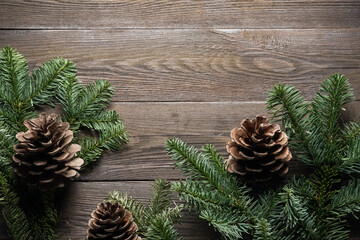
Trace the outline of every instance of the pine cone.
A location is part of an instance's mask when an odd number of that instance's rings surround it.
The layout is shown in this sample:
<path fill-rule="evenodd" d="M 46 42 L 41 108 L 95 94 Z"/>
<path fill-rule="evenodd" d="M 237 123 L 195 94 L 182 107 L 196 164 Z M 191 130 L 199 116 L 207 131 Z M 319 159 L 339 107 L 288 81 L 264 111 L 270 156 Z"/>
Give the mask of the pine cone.
<path fill-rule="evenodd" d="M 18 176 L 24 179 L 27 184 L 32 187 L 37 188 L 43 191 L 64 186 L 66 182 L 79 176 L 78 170 L 84 162 L 82 158 L 76 158 L 76 152 L 80 151 L 81 147 L 77 144 L 70 144 L 73 139 L 73 132 L 69 130 L 70 126 L 67 122 L 57 121 L 59 115 L 53 114 L 47 115 L 44 113 L 40 113 L 39 118 L 24 120 L 24 125 L 28 128 L 28 132 L 19 132 L 16 136 L 20 143 L 13 145 L 16 153 L 13 157 L 13 165 Z"/>
<path fill-rule="evenodd" d="M 234 172 L 249 179 L 251 181 L 265 181 L 270 179 L 275 176 L 286 174 L 288 171 L 288 166 L 287 162 L 291 160 L 292 155 L 287 146 L 288 142 L 288 138 L 286 134 L 282 132 L 278 124 L 269 124 L 267 117 L 259 115 L 255 119 L 251 120 L 247 119 L 243 120 L 240 128 L 234 128 L 230 135 L 233 140 L 227 143 L 227 150 L 230 155 L 226 163 L 229 172 Z"/>
<path fill-rule="evenodd" d="M 131 213 L 120 205 L 117 201 L 113 204 L 108 202 L 98 204 L 97 209 L 93 211 L 91 215 L 93 217 L 88 221 L 89 228 L 87 231 L 87 240 L 103 239 L 134 240 L 142 240 L 137 234 L 138 229 L 137 225 L 134 221 Z"/>

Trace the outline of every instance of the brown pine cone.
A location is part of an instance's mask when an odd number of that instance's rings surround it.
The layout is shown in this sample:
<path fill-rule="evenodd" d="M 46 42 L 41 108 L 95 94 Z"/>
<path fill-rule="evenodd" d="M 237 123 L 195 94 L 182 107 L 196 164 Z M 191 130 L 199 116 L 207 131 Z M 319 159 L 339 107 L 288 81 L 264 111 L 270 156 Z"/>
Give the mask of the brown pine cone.
<path fill-rule="evenodd" d="M 76 153 L 82 149 L 79 144 L 70 144 L 73 139 L 73 133 L 70 129 L 70 124 L 66 122 L 57 121 L 59 117 L 55 114 L 46 115 L 45 113 L 40 113 L 39 118 L 24 120 L 24 125 L 28 128 L 28 132 L 19 132 L 16 136 L 20 143 L 13 145 L 16 153 L 13 157 L 13 165 L 18 176 L 24 179 L 27 184 L 32 187 L 37 188 L 43 191 L 64 186 L 66 182 L 79 176 L 78 170 L 84 162 L 82 158 L 76 158 Z"/>
<path fill-rule="evenodd" d="M 113 203 L 108 202 L 98 204 L 97 209 L 92 212 L 91 217 L 88 224 L 89 227 L 87 231 L 87 240 L 105 239 L 109 240 L 113 239 L 124 240 L 142 240 L 137 234 L 138 229 L 137 225 L 134 221 L 132 215 L 129 211 L 124 208 L 117 202 Z"/>
<path fill-rule="evenodd" d="M 270 179 L 275 176 L 287 174 L 288 170 L 288 166 L 287 162 L 291 160 L 292 155 L 287 146 L 288 142 L 288 138 L 286 134 L 282 132 L 278 124 L 269 124 L 267 117 L 259 115 L 253 120 L 246 119 L 241 122 L 241 127 L 232 129 L 230 136 L 233 140 L 227 143 L 227 150 L 230 155 L 226 163 L 229 172 L 234 172 L 249 179 L 251 181 L 265 181 Z"/>

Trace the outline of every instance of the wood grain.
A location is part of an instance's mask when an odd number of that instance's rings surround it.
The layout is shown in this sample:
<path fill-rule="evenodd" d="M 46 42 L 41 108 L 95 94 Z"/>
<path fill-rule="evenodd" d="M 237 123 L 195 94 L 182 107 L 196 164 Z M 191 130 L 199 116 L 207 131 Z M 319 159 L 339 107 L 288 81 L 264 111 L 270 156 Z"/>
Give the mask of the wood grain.
<path fill-rule="evenodd" d="M 85 236 L 85 231 L 87 227 L 87 223 L 90 217 L 91 212 L 95 209 L 97 204 L 102 201 L 107 196 L 110 191 L 116 190 L 134 197 L 144 202 L 146 202 L 150 196 L 152 182 L 146 181 L 134 181 L 123 182 L 107 182 L 71 183 L 66 193 L 63 202 L 67 203 L 62 206 L 60 219 L 57 230 L 62 233 L 61 240 L 70 239 L 79 239 Z M 220 239 L 220 236 L 213 231 L 205 222 L 199 220 L 195 214 L 190 214 L 184 211 L 184 216 L 182 219 L 182 224 L 177 226 L 178 231 L 180 236 L 183 236 L 185 240 L 211 240 Z M 351 240 L 359 240 L 360 230 L 353 227 L 352 236 Z"/>
<path fill-rule="evenodd" d="M 129 145 L 124 148 L 126 149 L 118 154 L 109 153 L 105 153 L 102 159 L 89 169 L 86 170 L 78 181 L 85 182 L 141 180 L 153 180 L 159 178 L 163 178 L 171 180 L 184 179 L 184 176 L 175 168 L 174 161 L 170 159 L 165 150 L 166 141 L 173 136 L 146 136 L 133 138 Z M 225 149 L 226 143 L 230 139 L 229 137 L 209 136 L 177 136 L 182 140 L 187 143 L 196 147 L 201 151 L 201 147 L 207 144 L 212 144 L 218 149 L 220 154 L 226 159 L 228 155 Z M 298 176 L 305 174 L 311 173 L 311 168 L 296 160 L 289 161 L 289 177 L 293 175 Z"/>
<path fill-rule="evenodd" d="M 300 89 L 308 101 L 313 96 L 323 79 L 336 72 L 344 74 L 350 79 L 357 101 L 345 107 L 345 120 L 360 120 L 360 2 L 356 0 L 209 0 L 200 1 L 180 0 L 175 1 L 159 0 L 105 0 L 101 1 L 91 0 L 81 1 L 59 0 L 0 0 L 0 47 L 10 45 L 16 48 L 27 58 L 31 69 L 52 58 L 59 56 L 73 60 L 78 66 L 78 78 L 87 84 L 97 79 L 108 79 L 116 89 L 111 108 L 119 112 L 132 139 L 124 150 L 116 154 L 105 152 L 100 160 L 90 168 L 63 193 L 60 221 L 57 228 L 63 240 L 84 238 L 87 222 L 93 209 L 112 190 L 124 191 L 145 202 L 150 195 L 152 180 L 158 178 L 175 180 L 184 178 L 175 168 L 164 150 L 166 139 L 176 137 L 198 147 L 208 143 L 214 144 L 226 158 L 225 144 L 229 139 L 229 131 L 240 124 L 242 118 L 252 118 L 257 114 L 265 114 L 267 93 L 276 83 L 288 83 Z M 182 225 L 177 226 L 182 237 L 192 240 L 220 239 L 208 226 L 193 214 L 185 213 Z M 307 174 L 312 170 L 297 161 L 291 160 L 289 175 Z M 359 221 L 351 221 L 352 240 L 360 240 Z M 0 218 L 0 240 L 8 240 L 4 220 Z"/>
<path fill-rule="evenodd" d="M 5 29 L 78 29 L 101 28 L 223 28 L 341 28 L 360 27 L 359 13 L 360 7 L 359 1 L 353 0 L 314 0 L 310 1 L 298 0 L 289 1 L 279 0 L 252 0 L 228 1 L 216 0 L 196 1 L 184 0 L 180 1 L 152 0 L 123 1 L 115 0 L 98 1 L 94 0 L 80 1 L 51 1 L 39 0 L 33 1 L 14 0 L 0 2 L 0 28 Z"/>
<path fill-rule="evenodd" d="M 120 154 L 105 153 L 103 157 L 94 167 L 93 171 L 89 175 L 81 177 L 81 181 L 150 180 L 158 178 L 177 179 L 182 177 L 174 167 L 173 162 L 167 155 L 165 149 L 166 142 L 169 138 L 178 137 L 187 142 L 199 148 L 208 143 L 215 145 L 221 154 L 226 158 L 227 156 L 225 148 L 226 142 L 230 140 L 229 136 L 231 129 L 239 126 L 241 120 L 247 118 L 253 119 L 257 114 L 266 114 L 266 107 L 265 103 L 117 103 L 112 105 L 112 109 L 115 109 L 123 119 L 126 128 L 131 135 L 130 142 Z M 360 120 L 360 102 L 355 102 L 345 107 L 344 116 L 346 120 Z M 299 175 L 303 173 L 308 173 L 311 169 L 296 161 L 290 163 L 290 175 L 294 174 Z"/>
<path fill-rule="evenodd" d="M 116 190 L 130 195 L 144 202 L 150 197 L 151 186 L 152 182 L 147 181 L 125 182 L 120 182 L 72 183 L 69 188 L 63 201 L 67 203 L 62 208 L 62 215 L 61 215 L 57 230 L 62 233 L 62 239 L 77 239 L 84 237 L 84 233 L 87 227 L 86 225 L 91 213 L 96 207 L 97 203 L 101 202 L 107 195 L 109 191 Z M 204 222 L 199 220 L 195 214 L 190 214 L 184 211 L 184 216 L 182 219 L 182 224 L 177 226 L 178 231 L 180 236 L 183 236 L 185 240 L 210 240 L 220 239 L 219 235 L 214 233 L 212 229 Z M 360 235 L 359 229 L 353 228 L 351 240 L 358 240 Z"/>
<path fill-rule="evenodd" d="M 71 31 L 0 31 L 0 46 L 11 45 L 19 50 L 28 59 L 31 68 L 54 57 L 60 56 L 71 59 L 78 64 L 79 78 L 87 84 L 99 78 L 107 79 L 116 87 L 114 101 L 264 101 L 269 90 L 277 83 L 287 83 L 299 88 L 309 100 L 312 97 L 322 81 L 331 74 L 339 72 L 348 76 L 355 91 L 356 97 L 360 100 L 360 63 L 360 33 L 359 29 L 284 30 L 200 29 L 157 29 L 153 30 L 113 30 L 95 31 L 91 30 Z"/>
<path fill-rule="evenodd" d="M 68 188 L 64 193 L 65 198 L 60 200 L 64 203 L 60 208 L 61 213 L 58 225 L 56 229 L 57 232 L 61 233 L 60 240 L 75 240 L 84 239 L 86 235 L 87 224 L 91 213 L 96 207 L 98 203 L 103 201 L 110 191 L 116 190 L 123 193 L 127 193 L 141 201 L 146 203 L 151 195 L 152 181 L 122 181 L 120 182 L 86 182 L 88 183 L 75 182 L 71 183 Z M 186 239 L 193 240 L 219 239 L 218 235 L 213 233 L 213 230 L 203 221 L 198 220 L 197 216 L 184 211 L 181 225 L 177 225 L 178 233 Z M 6 233 L 6 227 L 2 219 L 0 222 L 0 240 L 9 240 Z M 174 196 L 174 200 L 176 200 L 176 196 Z"/>
<path fill-rule="evenodd" d="M 76 240 L 83 239 L 86 235 L 87 223 L 90 217 L 91 212 L 95 209 L 97 204 L 102 201 L 107 196 L 110 191 L 116 190 L 130 195 L 146 203 L 150 195 L 152 181 L 122 181 L 120 182 L 74 182 L 70 184 L 68 188 L 64 193 L 65 198 L 61 200 L 64 203 L 61 207 L 61 213 L 59 222 L 56 230 L 61 233 L 61 240 Z M 185 240 L 211 240 L 220 239 L 219 235 L 214 233 L 212 229 L 203 221 L 200 221 L 195 214 L 191 214 L 184 211 L 184 216 L 182 219 L 182 224 L 176 226 L 180 236 L 183 236 Z M 349 240 L 359 240 L 360 233 L 354 222 L 352 228 L 352 236 Z M 0 240 L 10 240 L 6 235 L 6 229 L 4 224 L 0 224 Z"/>

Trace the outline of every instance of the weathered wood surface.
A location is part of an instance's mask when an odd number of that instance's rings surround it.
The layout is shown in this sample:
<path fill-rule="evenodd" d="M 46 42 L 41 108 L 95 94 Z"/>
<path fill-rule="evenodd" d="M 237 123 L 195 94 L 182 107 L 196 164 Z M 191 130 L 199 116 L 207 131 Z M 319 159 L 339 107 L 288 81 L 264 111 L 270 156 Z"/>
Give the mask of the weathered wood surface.
<path fill-rule="evenodd" d="M 360 74 L 360 33 L 359 29 L 278 30 L 254 29 L 250 30 L 234 29 L 143 29 L 139 30 L 86 30 L 48 31 L 40 30 L 12 31 L 6 30 L 0 31 L 0 45 L 12 44 L 29 60 L 31 68 L 58 55 L 70 59 L 77 63 L 79 70 L 79 78 L 87 84 L 99 78 L 108 79 L 116 88 L 114 101 L 264 101 L 267 96 L 267 92 L 274 84 L 285 82 L 298 87 L 308 99 L 312 97 L 322 81 L 331 74 L 341 72 L 349 78 L 356 91 L 356 97 L 360 100 L 360 82 L 358 78 Z"/>
<path fill-rule="evenodd" d="M 102 1 L 93 0 L 81 1 L 52 1 L 40 0 L 36 1 L 16 0 L 0 1 L 0 28 L 17 29 L 66 29 L 111 28 L 207 28 L 211 27 L 232 28 L 334 28 L 360 27 L 359 17 L 360 3 L 356 0 L 293 0 L 289 1 L 277 0 L 253 0 L 227 1 L 217 0 L 195 1 L 188 0 L 178 1 L 155 0 L 145 1 L 129 1 L 110 0 Z"/>
<path fill-rule="evenodd" d="M 83 239 L 86 235 L 87 223 L 90 217 L 91 212 L 95 209 L 98 203 L 103 201 L 104 198 L 108 196 L 109 192 L 115 190 L 128 193 L 134 197 L 146 203 L 151 195 L 152 182 L 148 181 L 118 181 L 114 182 L 77 182 L 71 183 L 64 193 L 63 204 L 57 231 L 61 233 L 61 240 L 78 240 Z M 180 233 L 186 239 L 192 240 L 207 239 L 219 239 L 218 235 L 213 233 L 212 229 L 205 222 L 198 220 L 197 216 L 184 210 L 183 214 L 182 223 L 176 226 Z M 6 231 L 3 221 L 0 221 L 0 240 L 8 240 L 5 233 Z M 176 200 L 175 195 L 173 200 Z"/>
<path fill-rule="evenodd" d="M 173 163 L 165 153 L 164 146 L 167 139 L 176 136 L 191 144 L 200 147 L 206 143 L 212 143 L 219 149 L 221 154 L 226 158 L 225 144 L 229 139 L 228 135 L 231 128 L 238 126 L 240 119 L 254 117 L 254 113 L 259 114 L 266 114 L 265 103 L 222 102 L 224 103 L 114 103 L 111 107 L 120 113 L 129 132 L 132 136 L 131 141 L 120 154 L 105 153 L 102 158 L 94 167 L 93 171 L 70 185 L 69 189 L 65 193 L 58 229 L 62 234 L 62 239 L 80 239 L 84 234 L 89 215 L 96 205 L 100 201 L 112 190 L 117 190 L 127 193 L 144 201 L 149 198 L 152 180 L 160 177 L 172 180 L 183 178 L 174 168 Z M 207 226 L 205 222 L 199 222 L 194 215 L 185 213 L 183 224 L 178 227 L 180 233 L 187 239 L 218 239 Z M 360 101 L 347 105 L 344 114 L 346 120 L 360 120 Z M 295 174 L 300 175 L 311 170 L 297 161 L 291 161 L 289 175 Z M 0 233 L 5 233 L 4 225 L 1 226 Z M 360 233 L 355 231 L 354 236 Z"/>
<path fill-rule="evenodd" d="M 31 69 L 56 56 L 72 59 L 78 66 L 78 76 L 85 84 L 100 78 L 109 80 L 115 88 L 114 102 L 111 106 L 123 119 L 126 127 L 131 135 L 131 141 L 121 153 L 105 153 L 99 162 L 66 190 L 58 228 L 63 240 L 84 238 L 87 222 L 91 212 L 110 190 L 119 190 L 145 201 L 150 195 L 152 180 L 160 177 L 173 180 L 182 178 L 164 151 L 167 138 L 178 137 L 199 147 L 207 143 L 213 143 L 226 158 L 225 145 L 229 138 L 229 131 L 243 119 L 266 113 L 265 102 L 267 91 L 277 83 L 289 83 L 299 88 L 308 100 L 312 97 L 323 79 L 336 72 L 341 72 L 349 78 L 358 101 L 347 106 L 344 113 L 347 120 L 360 120 L 360 2 L 356 0 L 287 0 L 193 1 L 142 1 L 91 0 L 83 1 L 14 0 L 8 1 L 0 0 L 0 46 L 10 45 L 18 49 L 27 58 Z M 178 227 L 181 236 L 192 240 L 220 239 L 205 223 L 198 220 L 195 215 L 185 214 L 182 225 Z M 311 170 L 298 162 L 291 160 L 290 175 L 307 173 Z M 359 220 L 352 225 L 352 240 L 360 240 Z M 0 220 L 0 240 L 7 240 L 5 223 Z"/>
<path fill-rule="evenodd" d="M 174 167 L 173 163 L 166 154 L 165 147 L 167 139 L 174 137 L 178 137 L 187 142 L 199 148 L 207 143 L 215 145 L 221 154 L 226 158 L 227 154 L 225 148 L 226 142 L 230 140 L 229 135 L 232 128 L 239 126 L 240 121 L 245 118 L 254 118 L 256 114 L 267 114 L 265 103 L 244 103 L 240 102 L 236 103 L 227 102 L 225 103 L 117 103 L 112 105 L 112 109 L 114 109 L 121 115 L 131 137 L 130 142 L 120 154 L 105 153 L 103 157 L 94 167 L 92 173 L 82 177 L 81 181 L 102 181 L 131 180 L 152 180 L 158 178 L 165 178 L 174 180 L 182 177 Z M 360 101 L 347 105 L 344 114 L 346 120 L 360 120 Z M 290 164 L 290 174 L 300 174 L 308 171 L 307 167 L 293 160 Z"/>
<path fill-rule="evenodd" d="M 65 203 L 62 214 L 67 217 L 60 220 L 58 230 L 63 233 L 63 239 L 79 239 L 85 235 L 84 233 L 86 228 L 87 222 L 92 211 L 96 208 L 97 202 L 101 202 L 109 193 L 109 191 L 118 190 L 116 191 L 127 192 L 133 196 L 134 196 L 146 203 L 151 194 L 151 187 L 152 183 L 148 181 L 137 181 L 135 182 L 132 181 L 128 182 L 107 182 L 85 183 L 75 183 L 71 185 L 64 200 Z M 197 222 L 197 216 L 184 211 L 184 217 L 181 225 L 178 225 L 179 233 L 187 239 L 197 240 L 200 239 L 215 239 L 210 236 L 217 237 L 206 223 L 202 222 L 201 224 L 194 226 L 194 222 Z"/>

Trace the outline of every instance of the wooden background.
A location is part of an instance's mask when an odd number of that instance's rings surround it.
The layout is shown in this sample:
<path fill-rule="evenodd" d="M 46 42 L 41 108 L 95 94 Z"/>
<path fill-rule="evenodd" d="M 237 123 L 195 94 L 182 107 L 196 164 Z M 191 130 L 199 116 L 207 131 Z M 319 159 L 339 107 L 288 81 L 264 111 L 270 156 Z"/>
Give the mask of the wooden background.
<path fill-rule="evenodd" d="M 176 180 L 182 177 L 174 168 L 164 150 L 165 141 L 171 137 L 178 137 L 197 146 L 213 142 L 225 156 L 225 145 L 229 138 L 229 132 L 244 118 L 252 118 L 257 114 L 266 114 L 265 101 L 268 91 L 274 84 L 285 82 L 293 85 L 300 89 L 307 99 L 311 98 L 322 80 L 333 73 L 340 72 L 349 78 L 355 93 L 357 101 L 347 107 L 346 119 L 360 119 L 360 0 L 239 0 L 235 1 L 219 0 L 198 1 L 184 0 L 171 1 L 155 0 L 118 1 L 114 0 L 87 0 L 83 1 L 63 0 L 52 1 L 40 0 L 0 0 L 0 47 L 7 45 L 17 48 L 27 59 L 31 69 L 49 59 L 59 56 L 73 60 L 78 66 L 79 79 L 88 84 L 100 78 L 109 80 L 115 88 L 112 108 L 117 110 L 132 137 L 124 151 L 114 154 L 106 153 L 89 174 L 70 184 L 63 206 L 58 230 L 62 235 L 61 239 L 79 239 L 85 237 L 87 222 L 93 209 L 112 190 L 119 190 L 145 201 L 149 196 L 153 178 Z M 182 225 L 178 226 L 181 235 L 187 240 L 219 239 L 205 223 L 200 221 L 194 214 L 185 214 Z M 360 239 L 359 221 L 352 225 L 352 240 Z M 291 161 L 291 172 L 299 174 L 304 171 L 300 163 Z M 3 221 L 0 227 L 0 239 L 8 239 Z"/>

